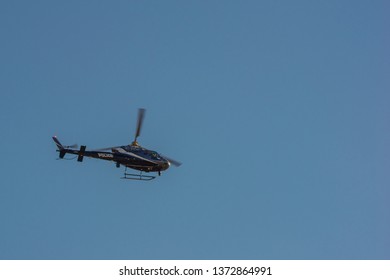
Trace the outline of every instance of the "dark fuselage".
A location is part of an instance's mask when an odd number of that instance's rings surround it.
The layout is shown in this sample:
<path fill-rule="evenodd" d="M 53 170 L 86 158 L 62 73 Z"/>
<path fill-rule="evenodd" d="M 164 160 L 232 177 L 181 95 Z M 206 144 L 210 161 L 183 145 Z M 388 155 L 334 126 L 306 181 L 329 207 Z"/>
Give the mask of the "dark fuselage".
<path fill-rule="evenodd" d="M 121 165 L 134 169 L 147 172 L 158 172 L 163 171 L 169 168 L 170 164 L 168 160 L 164 158 L 156 152 L 144 148 L 138 145 L 127 145 L 113 148 L 109 151 L 103 150 L 91 150 L 89 151 L 85 150 L 85 146 L 82 146 L 80 150 L 68 149 L 64 149 L 61 151 L 65 154 L 66 153 L 78 155 L 78 161 L 82 161 L 84 156 L 94 158 L 106 160 L 115 162 L 118 168 Z"/>

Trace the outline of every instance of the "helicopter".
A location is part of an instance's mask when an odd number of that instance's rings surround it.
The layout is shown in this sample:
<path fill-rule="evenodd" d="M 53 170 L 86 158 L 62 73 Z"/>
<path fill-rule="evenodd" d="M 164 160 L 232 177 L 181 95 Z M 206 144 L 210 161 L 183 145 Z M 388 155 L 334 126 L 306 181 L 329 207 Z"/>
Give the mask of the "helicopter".
<path fill-rule="evenodd" d="M 140 135 L 141 130 L 146 110 L 141 107 L 138 111 L 138 117 L 136 127 L 135 137 L 132 143 L 129 145 L 118 146 L 92 150 L 87 150 L 85 145 L 81 145 L 79 150 L 77 145 L 66 146 L 62 145 L 56 136 L 52 137 L 57 147 L 57 152 L 59 152 L 59 159 L 64 159 L 66 154 L 71 154 L 76 155 L 78 162 L 82 162 L 84 157 L 100 159 L 114 162 L 116 167 L 119 168 L 122 164 L 125 168 L 124 176 L 120 179 L 127 179 L 147 181 L 155 179 L 157 176 L 143 174 L 143 172 L 149 173 L 150 172 L 157 172 L 160 177 L 161 172 L 167 170 L 172 165 L 178 167 L 182 163 L 162 155 L 155 151 L 147 149 L 139 145 L 137 139 Z M 139 174 L 127 173 L 128 168 L 140 171 Z"/>

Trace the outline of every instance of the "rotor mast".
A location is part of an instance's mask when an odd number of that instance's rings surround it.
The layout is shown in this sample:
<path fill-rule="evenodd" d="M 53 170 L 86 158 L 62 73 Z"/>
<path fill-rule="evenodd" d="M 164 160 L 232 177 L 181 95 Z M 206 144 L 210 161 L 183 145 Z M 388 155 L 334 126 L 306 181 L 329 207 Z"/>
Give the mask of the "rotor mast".
<path fill-rule="evenodd" d="M 137 141 L 138 136 L 140 136 L 140 134 L 144 117 L 145 115 L 145 111 L 147 111 L 143 108 L 139 108 L 138 113 L 137 123 L 135 136 L 134 140 L 131 145 L 132 146 L 139 146 L 138 142 Z"/>

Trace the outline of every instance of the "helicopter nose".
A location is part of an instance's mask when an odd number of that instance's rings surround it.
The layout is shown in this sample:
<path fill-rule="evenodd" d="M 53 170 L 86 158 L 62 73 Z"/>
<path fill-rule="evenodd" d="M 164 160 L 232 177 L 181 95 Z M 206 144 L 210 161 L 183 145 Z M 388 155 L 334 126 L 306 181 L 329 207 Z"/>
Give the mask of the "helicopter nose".
<path fill-rule="evenodd" d="M 169 161 L 167 161 L 163 163 L 162 166 L 162 170 L 165 170 L 169 168 L 170 166 L 170 165 Z"/>

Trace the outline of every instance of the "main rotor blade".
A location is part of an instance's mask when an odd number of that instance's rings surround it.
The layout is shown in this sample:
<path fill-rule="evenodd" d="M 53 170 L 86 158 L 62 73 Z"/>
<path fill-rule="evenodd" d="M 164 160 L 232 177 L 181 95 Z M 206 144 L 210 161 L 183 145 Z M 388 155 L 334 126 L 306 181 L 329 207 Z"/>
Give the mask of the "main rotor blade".
<path fill-rule="evenodd" d="M 164 159 L 165 158 L 167 160 L 173 165 L 177 167 L 180 167 L 178 166 L 182 165 L 182 163 L 173 159 L 170 158 L 164 155 L 162 155 Z"/>
<path fill-rule="evenodd" d="M 145 112 L 146 110 L 142 108 L 141 107 L 138 111 L 138 117 L 136 131 L 135 137 L 134 141 L 136 141 L 138 136 L 140 135 L 142 125 L 145 114 Z"/>

